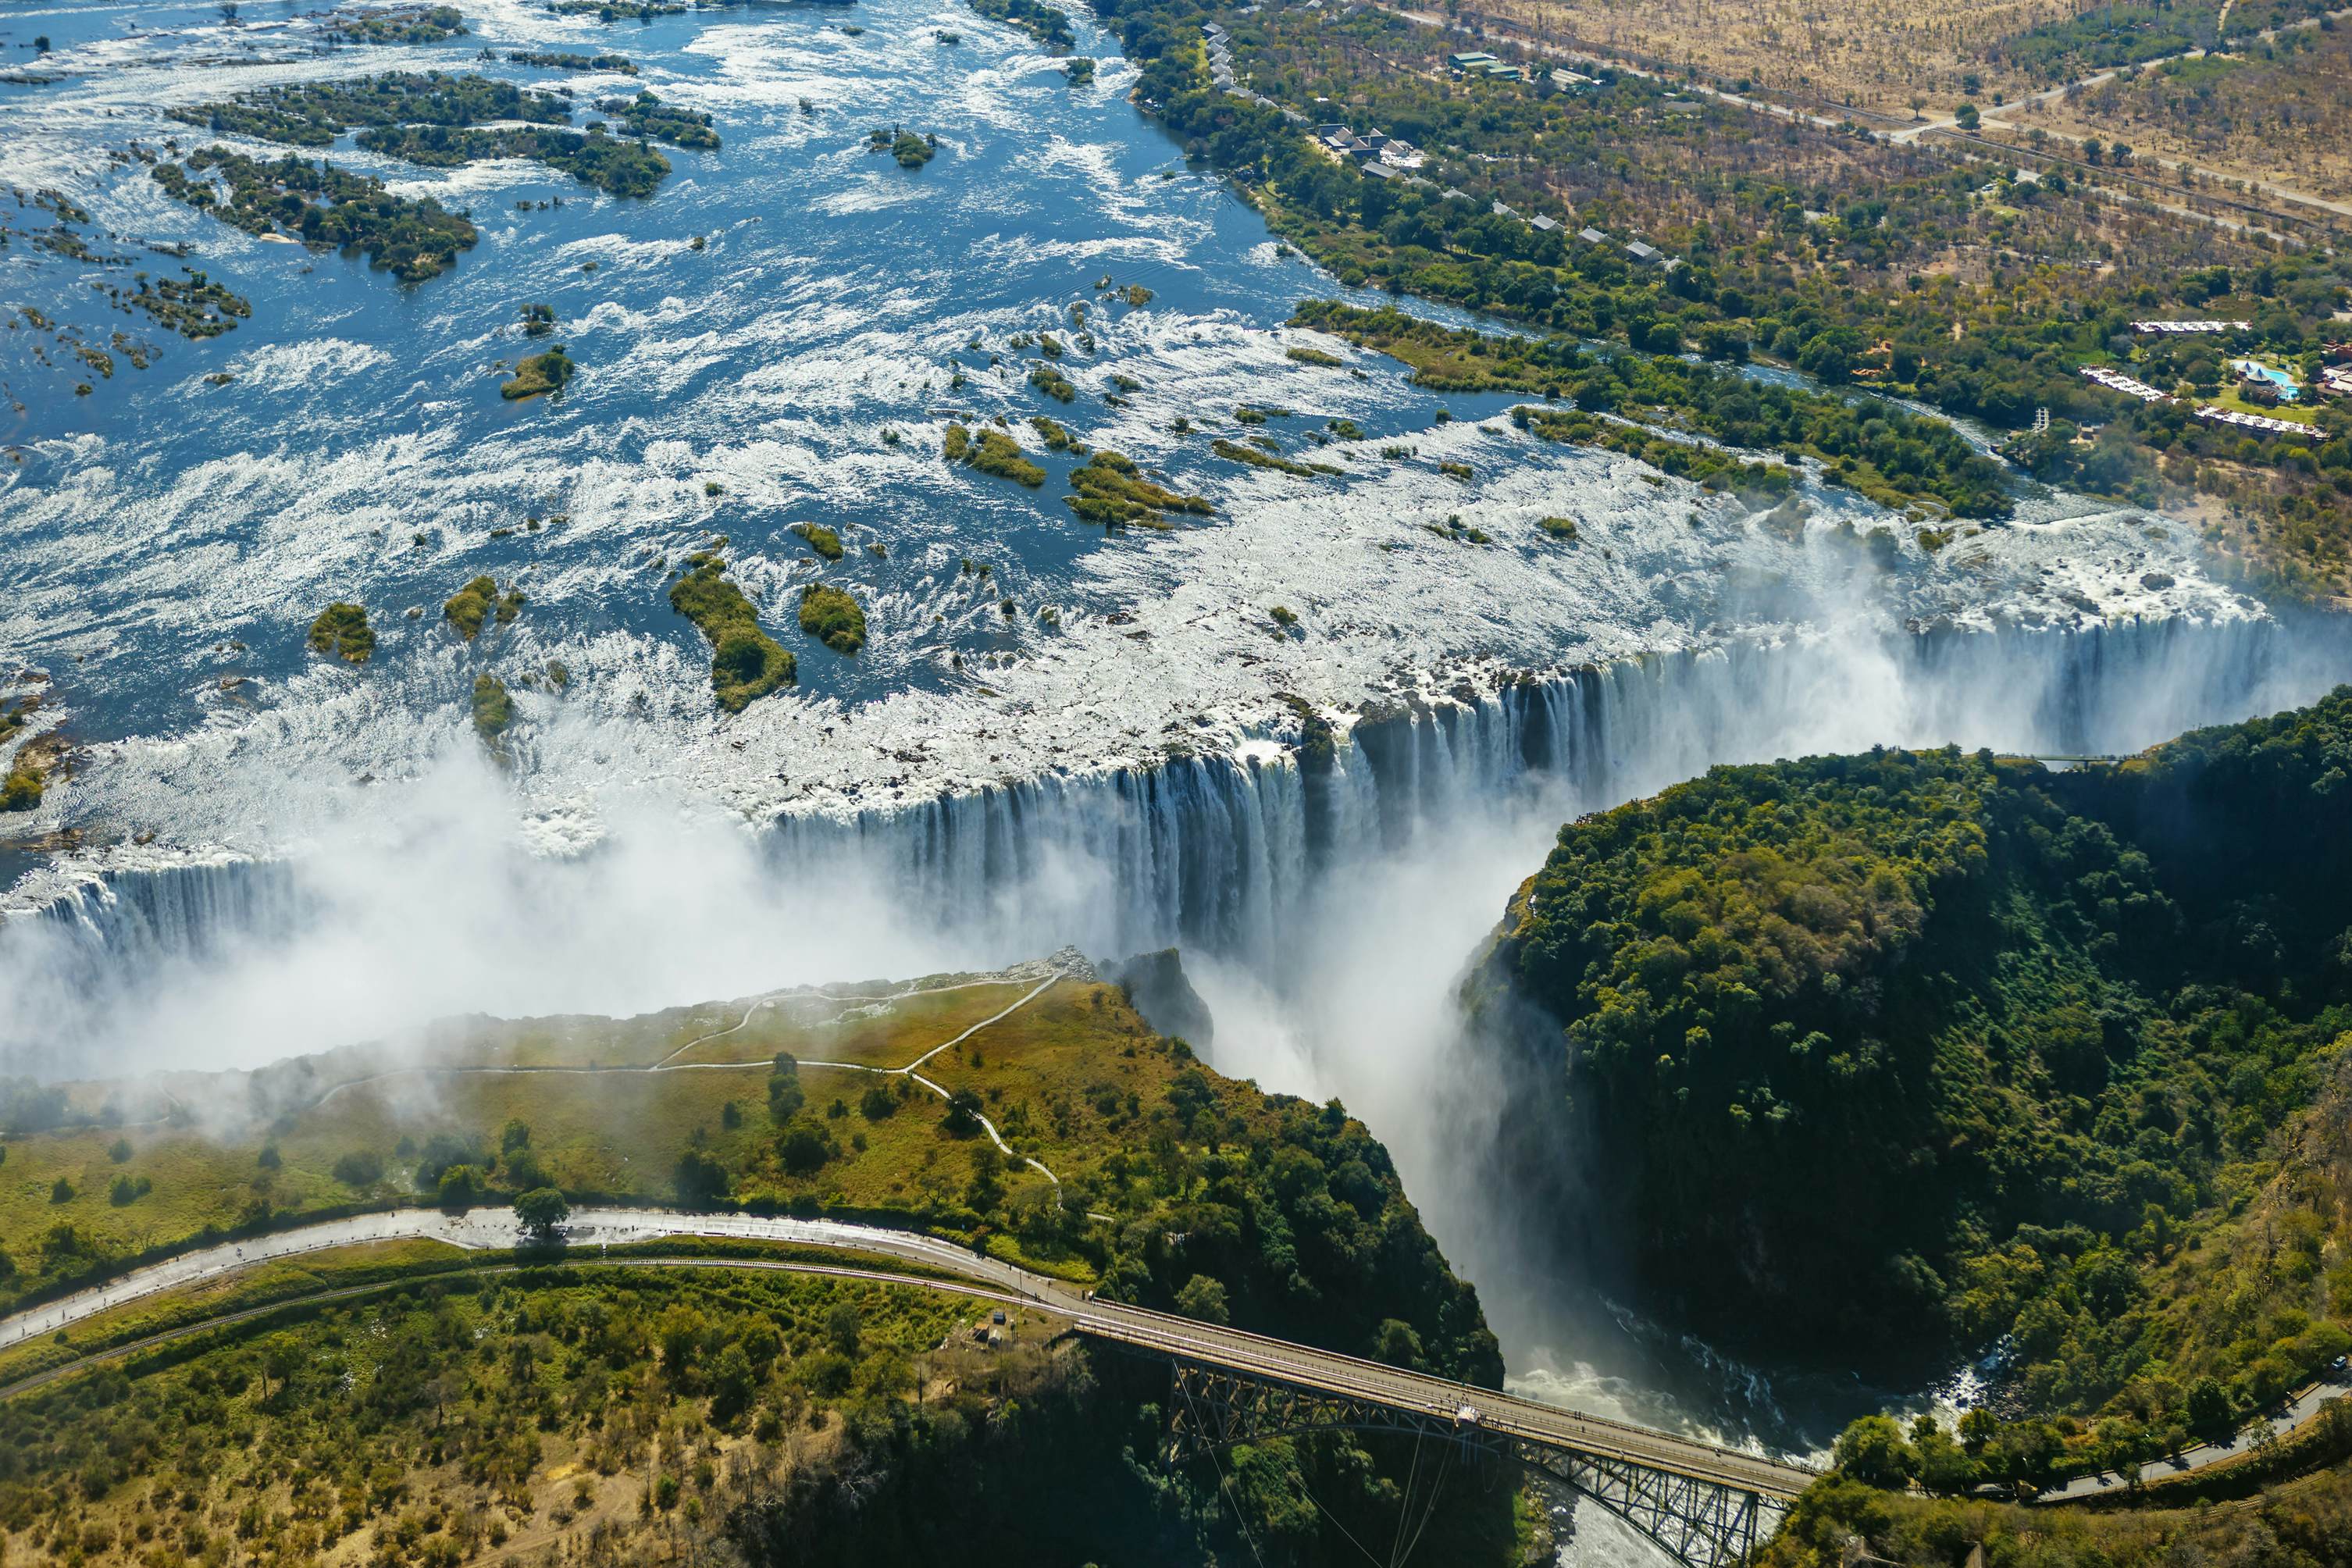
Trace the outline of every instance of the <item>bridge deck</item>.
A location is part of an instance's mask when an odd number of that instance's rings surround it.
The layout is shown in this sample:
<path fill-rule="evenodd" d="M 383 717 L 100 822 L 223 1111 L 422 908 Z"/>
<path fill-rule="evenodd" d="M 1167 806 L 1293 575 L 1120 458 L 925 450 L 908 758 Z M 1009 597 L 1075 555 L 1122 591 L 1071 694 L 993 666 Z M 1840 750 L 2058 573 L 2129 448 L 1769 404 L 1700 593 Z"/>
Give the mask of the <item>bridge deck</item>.
<path fill-rule="evenodd" d="M 1615 1459 L 1786 1502 L 1819 1478 L 1801 1467 L 1388 1365 L 1132 1307 L 1071 1298 L 1057 1287 L 1043 1303 L 1066 1315 L 1079 1332 L 1131 1347 L 1319 1392 L 1361 1398 L 1450 1423 L 1465 1405 L 1477 1412 L 1479 1429 L 1547 1447 Z"/>

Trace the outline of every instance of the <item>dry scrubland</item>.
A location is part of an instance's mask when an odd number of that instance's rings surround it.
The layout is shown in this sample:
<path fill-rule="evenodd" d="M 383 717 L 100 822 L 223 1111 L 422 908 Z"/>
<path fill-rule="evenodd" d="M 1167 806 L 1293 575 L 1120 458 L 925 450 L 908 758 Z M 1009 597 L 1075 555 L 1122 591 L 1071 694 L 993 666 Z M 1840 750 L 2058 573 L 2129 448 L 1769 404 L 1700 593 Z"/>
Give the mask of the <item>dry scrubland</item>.
<path fill-rule="evenodd" d="M 2131 146 L 2140 162 L 2188 163 L 2238 178 L 2268 181 L 2332 201 L 2352 200 L 2352 27 L 2304 30 L 2289 47 L 2257 46 L 2234 55 L 2173 62 L 2015 110 L 2003 117 L 2018 126 Z"/>
<path fill-rule="evenodd" d="M 1706 0 L 1495 0 L 1479 13 L 1602 53 L 1622 53 L 1697 68 L 1706 75 L 1809 99 L 1827 100 L 1907 120 L 1915 94 L 1945 110 L 1960 95 L 1965 75 L 1975 73 L 1987 92 L 2020 93 L 2031 84 L 1986 57 L 1999 39 L 2074 15 L 2074 6 L 2041 0 L 1969 0 L 1946 5 L 1880 0 L 1832 6 L 1804 0 L 1756 0 L 1728 6 Z"/>

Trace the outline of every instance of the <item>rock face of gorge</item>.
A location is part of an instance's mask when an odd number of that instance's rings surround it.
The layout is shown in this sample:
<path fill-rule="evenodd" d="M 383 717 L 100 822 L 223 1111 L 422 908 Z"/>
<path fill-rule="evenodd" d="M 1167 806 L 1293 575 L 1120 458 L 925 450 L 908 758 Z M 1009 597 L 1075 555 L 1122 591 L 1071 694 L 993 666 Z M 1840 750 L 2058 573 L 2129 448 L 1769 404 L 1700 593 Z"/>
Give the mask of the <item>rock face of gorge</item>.
<path fill-rule="evenodd" d="M 2335 1222 L 2324 1205 L 2309 1213 L 2308 1266 L 2261 1270 L 2256 1293 L 2275 1313 L 2193 1316 L 2209 1286 L 2179 1255 L 2201 1233 L 2219 1238 L 2295 1142 L 2352 1019 L 2352 687 L 2306 710 L 2191 733 L 2126 762 L 2061 772 L 1984 752 L 1884 751 L 1725 769 L 1565 826 L 1543 868 L 1520 888 L 1464 993 L 1487 1039 L 1508 1039 L 1550 1097 L 1538 1114 L 1554 1134 L 1534 1179 L 1578 1178 L 1645 1286 L 1694 1327 L 1785 1352 L 1870 1349 L 1901 1357 L 2010 1341 L 2038 1402 L 2090 1408 L 2156 1366 L 2238 1379 L 2250 1394 L 2322 1352 L 2326 1318 L 2352 1307 L 2318 1279 Z"/>

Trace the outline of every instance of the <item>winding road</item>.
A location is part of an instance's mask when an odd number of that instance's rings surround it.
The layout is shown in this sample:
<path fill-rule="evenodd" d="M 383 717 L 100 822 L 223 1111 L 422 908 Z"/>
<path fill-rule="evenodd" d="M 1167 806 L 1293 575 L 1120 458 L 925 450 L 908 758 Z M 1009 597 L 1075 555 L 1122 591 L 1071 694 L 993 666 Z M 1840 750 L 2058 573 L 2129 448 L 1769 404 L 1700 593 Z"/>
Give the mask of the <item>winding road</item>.
<path fill-rule="evenodd" d="M 1087 1291 L 918 1233 L 820 1219 L 599 1208 L 577 1211 L 563 1230 L 572 1258 L 597 1262 L 593 1247 L 695 1237 L 768 1241 L 874 1255 L 951 1274 L 979 1288 L 977 1294 L 1009 1300 L 1053 1316 L 1087 1338 L 1317 1392 L 1365 1400 L 1444 1423 L 1471 1418 L 1485 1431 L 1554 1447 L 1615 1459 L 1784 1502 L 1815 1479 L 1813 1471 L 1771 1458 L 1284 1341 L 1093 1298 Z M 527 1240 L 510 1211 L 481 1209 L 460 1216 L 425 1210 L 400 1210 L 316 1224 L 186 1254 L 50 1304 L 0 1320 L 0 1350 L 15 1346 L 140 1300 L 269 1261 L 367 1242 L 423 1238 L 474 1249 L 512 1249 Z M 663 1267 L 779 1268 L 940 1288 L 942 1282 L 799 1263 L 714 1258 L 660 1260 Z M 0 1394 L 21 1392 L 71 1371 L 40 1373 Z M 207 1320 L 155 1339 L 201 1331 L 216 1324 Z M 358 1290 L 321 1292 L 315 1300 L 356 1294 Z"/>

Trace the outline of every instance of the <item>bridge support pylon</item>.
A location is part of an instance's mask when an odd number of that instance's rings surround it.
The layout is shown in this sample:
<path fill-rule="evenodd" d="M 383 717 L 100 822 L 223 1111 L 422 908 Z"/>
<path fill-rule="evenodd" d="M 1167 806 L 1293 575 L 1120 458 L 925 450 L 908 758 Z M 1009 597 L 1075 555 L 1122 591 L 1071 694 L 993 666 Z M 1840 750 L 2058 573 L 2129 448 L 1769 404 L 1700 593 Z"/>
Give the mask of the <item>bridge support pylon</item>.
<path fill-rule="evenodd" d="M 1177 1360 L 1171 1362 L 1169 1436 L 1161 1458 L 1171 1468 L 1217 1454 L 1238 1444 L 1319 1430 L 1349 1430 L 1434 1439 L 1457 1446 L 1472 1457 L 1490 1458 L 1538 1472 L 1590 1499 L 1657 1545 L 1682 1568 L 1741 1568 L 1787 1510 L 1784 1501 L 1615 1457 L 1490 1432 L 1479 1426 L 1384 1403 Z"/>

